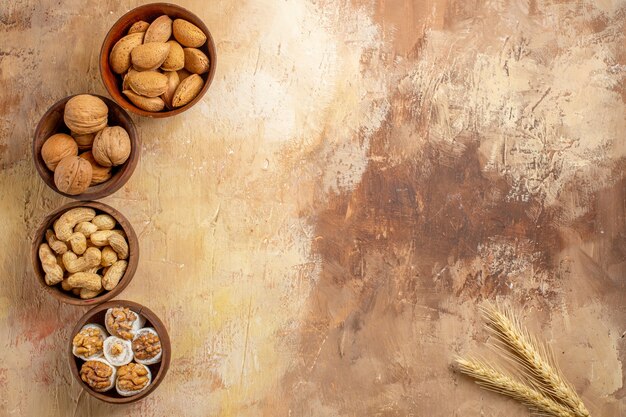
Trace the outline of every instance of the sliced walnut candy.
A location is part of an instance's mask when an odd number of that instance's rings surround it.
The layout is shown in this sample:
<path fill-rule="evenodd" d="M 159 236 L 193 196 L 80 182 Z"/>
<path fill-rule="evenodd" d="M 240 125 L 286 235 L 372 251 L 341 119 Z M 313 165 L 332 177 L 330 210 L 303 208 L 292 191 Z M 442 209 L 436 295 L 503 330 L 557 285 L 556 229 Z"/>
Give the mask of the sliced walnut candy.
<path fill-rule="evenodd" d="M 72 343 L 76 348 L 75 352 L 79 355 L 89 357 L 102 352 L 103 346 L 102 332 L 96 328 L 85 328 L 75 335 Z"/>
<path fill-rule="evenodd" d="M 118 371 L 118 376 L 117 383 L 118 387 L 126 391 L 137 391 L 142 389 L 149 383 L 148 372 L 147 368 L 143 365 L 134 363 L 130 363 L 120 367 Z"/>
<path fill-rule="evenodd" d="M 133 350 L 137 359 L 141 360 L 145 360 L 153 358 L 158 355 L 161 350 L 161 343 L 159 337 L 156 335 L 151 333 L 145 332 L 133 340 L 132 345 Z"/>
<path fill-rule="evenodd" d="M 107 328 L 114 334 L 126 340 L 132 340 L 133 336 L 132 328 L 134 323 L 138 318 L 137 314 L 132 311 L 128 308 L 113 308 L 110 315 L 107 318 Z"/>
<path fill-rule="evenodd" d="M 105 390 L 111 387 L 111 378 L 113 374 L 113 368 L 105 363 L 98 361 L 91 360 L 84 363 L 81 368 L 80 374 L 82 381 L 89 385 L 89 386 L 95 390 Z"/>

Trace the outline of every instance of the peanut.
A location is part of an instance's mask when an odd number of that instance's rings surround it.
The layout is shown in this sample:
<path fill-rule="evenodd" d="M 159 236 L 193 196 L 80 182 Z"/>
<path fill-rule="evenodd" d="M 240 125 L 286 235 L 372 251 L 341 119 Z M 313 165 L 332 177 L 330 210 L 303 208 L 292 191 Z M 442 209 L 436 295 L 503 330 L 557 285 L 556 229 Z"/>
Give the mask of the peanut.
<path fill-rule="evenodd" d="M 109 291 L 116 287 L 124 274 L 127 268 L 128 264 L 125 260 L 119 260 L 112 265 L 107 271 L 104 275 L 102 279 L 102 284 L 105 290 Z"/>
<path fill-rule="evenodd" d="M 87 247 L 87 243 L 85 235 L 79 232 L 75 232 L 69 237 L 67 241 L 71 246 L 73 252 L 78 255 L 82 255 L 86 251 Z"/>
<path fill-rule="evenodd" d="M 73 228 L 80 222 L 91 221 L 95 216 L 95 210 L 87 207 L 78 207 L 67 211 L 61 215 L 54 225 L 54 230 L 58 239 L 62 241 L 67 241 L 73 232 Z"/>
<path fill-rule="evenodd" d="M 124 237 L 123 231 L 116 229 L 111 230 L 100 230 L 94 233 L 90 237 L 90 241 L 96 246 L 105 246 L 109 245 L 109 237 L 113 234 L 118 234 L 123 237 Z"/>
<path fill-rule="evenodd" d="M 43 269 L 45 273 L 45 281 L 47 285 L 55 285 L 63 280 L 63 271 L 61 267 L 57 264 L 57 260 L 50 247 L 47 243 L 42 243 L 39 248 L 39 256 Z"/>
<path fill-rule="evenodd" d="M 75 288 L 80 288 L 87 289 L 93 291 L 99 291 L 102 289 L 102 285 L 101 278 L 98 274 L 85 272 L 78 272 L 73 274 L 68 277 L 68 284 Z"/>
<path fill-rule="evenodd" d="M 129 255 L 129 248 L 127 243 L 125 239 L 119 235 L 115 234 L 111 234 L 108 239 L 109 243 L 112 248 L 117 254 L 119 259 L 127 259 Z"/>
<path fill-rule="evenodd" d="M 74 228 L 74 232 L 82 233 L 86 238 L 89 238 L 91 234 L 97 231 L 98 227 L 94 224 L 91 222 L 79 222 Z"/>
<path fill-rule="evenodd" d="M 113 249 L 113 248 L 109 246 L 105 246 L 102 250 L 102 255 L 101 266 L 106 267 L 108 267 L 112 265 L 118 260 L 118 256 L 116 252 Z"/>
<path fill-rule="evenodd" d="M 45 236 L 47 242 L 50 247 L 56 254 L 61 255 L 65 253 L 68 249 L 67 244 L 59 240 L 58 240 L 52 229 L 47 229 Z"/>
<path fill-rule="evenodd" d="M 63 279 L 63 281 L 61 281 L 61 286 L 64 291 L 70 291 L 74 288 L 69 284 L 68 279 Z"/>
<path fill-rule="evenodd" d="M 116 220 L 111 216 L 107 214 L 101 214 L 94 217 L 90 222 L 95 225 L 99 230 L 112 230 L 116 224 Z"/>
<path fill-rule="evenodd" d="M 91 247 L 86 250 L 84 255 L 80 259 L 77 255 L 70 251 L 66 252 L 63 256 L 63 262 L 67 271 L 72 274 L 77 272 L 84 271 L 89 268 L 91 268 L 99 266 L 101 262 L 101 253 L 99 249 L 94 247 Z"/>
<path fill-rule="evenodd" d="M 93 298 L 99 295 L 102 291 L 102 290 L 97 291 L 93 291 L 85 288 L 81 288 L 80 290 L 79 297 L 82 299 L 88 299 Z"/>

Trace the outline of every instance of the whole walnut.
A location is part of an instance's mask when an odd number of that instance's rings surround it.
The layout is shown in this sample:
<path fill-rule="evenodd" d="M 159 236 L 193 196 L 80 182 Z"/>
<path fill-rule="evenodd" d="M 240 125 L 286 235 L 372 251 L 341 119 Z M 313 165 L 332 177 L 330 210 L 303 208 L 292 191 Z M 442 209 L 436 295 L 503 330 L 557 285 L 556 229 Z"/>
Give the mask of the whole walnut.
<path fill-rule="evenodd" d="M 71 135 L 74 139 L 78 146 L 78 149 L 82 151 L 91 149 L 96 133 L 82 134 L 78 134 L 75 132 L 71 132 Z"/>
<path fill-rule="evenodd" d="M 61 160 L 68 156 L 76 156 L 78 153 L 78 148 L 77 144 L 71 136 L 62 133 L 58 133 L 51 136 L 45 141 L 41 149 L 41 155 L 48 169 L 54 171 Z"/>
<path fill-rule="evenodd" d="M 80 153 L 79 157 L 85 159 L 91 164 L 92 168 L 92 177 L 90 185 L 94 185 L 102 183 L 110 179 L 112 175 L 111 171 L 111 167 L 106 167 L 99 165 L 93 156 L 91 151 Z"/>
<path fill-rule="evenodd" d="M 106 127 L 108 119 L 108 107 L 100 98 L 87 94 L 83 94 L 72 97 L 66 104 L 64 111 L 64 122 L 69 129 L 79 135 L 93 133 L 98 131 Z"/>
<path fill-rule="evenodd" d="M 54 175 L 55 184 L 59 191 L 72 195 L 82 194 L 90 185 L 92 178 L 92 166 L 87 160 L 76 156 L 69 156 L 62 159 L 57 166 Z"/>
<path fill-rule="evenodd" d="M 125 129 L 119 126 L 105 127 L 102 131 L 98 132 L 94 140 L 92 148 L 92 152 L 95 159 L 100 165 L 107 167 L 121 165 L 127 160 L 131 152 L 131 142 L 128 134 Z"/>

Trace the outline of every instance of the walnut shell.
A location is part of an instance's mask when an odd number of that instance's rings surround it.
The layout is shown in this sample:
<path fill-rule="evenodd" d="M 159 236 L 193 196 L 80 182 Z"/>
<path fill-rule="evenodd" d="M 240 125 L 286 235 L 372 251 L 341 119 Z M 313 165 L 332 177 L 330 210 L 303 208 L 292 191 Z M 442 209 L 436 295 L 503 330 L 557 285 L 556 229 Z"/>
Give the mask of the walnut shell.
<path fill-rule="evenodd" d="M 185 64 L 184 68 L 192 73 L 198 74 L 202 74 L 208 71 L 210 66 L 210 62 L 208 57 L 201 50 L 194 48 L 184 48 L 184 58 Z"/>
<path fill-rule="evenodd" d="M 61 160 L 68 156 L 76 156 L 78 153 L 78 146 L 72 137 L 66 134 L 58 133 L 60 134 L 55 134 L 49 137 L 44 143 L 41 150 L 41 156 L 49 170 L 54 171 Z"/>
<path fill-rule="evenodd" d="M 86 94 L 82 94 L 73 97 L 66 103 L 64 113 L 64 122 L 69 129 L 77 134 L 84 134 L 93 133 L 103 129 L 107 125 L 108 111 L 108 107 L 100 98 Z"/>
<path fill-rule="evenodd" d="M 128 134 L 125 129 L 119 126 L 114 126 L 105 128 L 96 135 L 92 149 L 93 156 L 98 163 L 105 167 L 115 166 L 123 164 L 128 158 L 131 152 L 131 142 Z"/>
<path fill-rule="evenodd" d="M 86 160 L 77 156 L 69 156 L 62 159 L 57 166 L 54 175 L 55 184 L 59 191 L 72 195 L 80 194 L 88 188 L 91 182 L 92 176 L 92 168 L 90 163 Z"/>
<path fill-rule="evenodd" d="M 94 185 L 102 183 L 110 179 L 112 175 L 111 171 L 111 167 L 106 167 L 102 166 L 97 162 L 93 156 L 92 151 L 88 151 L 81 154 L 78 156 L 86 160 L 91 164 L 92 168 L 92 177 L 90 185 Z"/>

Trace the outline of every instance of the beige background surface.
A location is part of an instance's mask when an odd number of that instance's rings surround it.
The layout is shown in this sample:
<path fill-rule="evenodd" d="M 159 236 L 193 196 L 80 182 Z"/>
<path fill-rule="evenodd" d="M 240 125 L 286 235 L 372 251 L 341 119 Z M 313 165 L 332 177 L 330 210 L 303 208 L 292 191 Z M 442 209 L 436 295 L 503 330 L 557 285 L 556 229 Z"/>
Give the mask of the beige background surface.
<path fill-rule="evenodd" d="M 67 1 L 3 0 L 0 5 L 0 211 L 2 219 L 0 247 L 0 414 L 8 416 L 512 416 L 528 415 L 518 404 L 483 391 L 448 369 L 453 355 L 479 351 L 489 358 L 476 306 L 483 299 L 504 299 L 519 309 L 531 329 L 552 345 L 565 372 L 596 416 L 625 416 L 626 304 L 625 135 L 625 1 L 445 0 L 312 1 L 308 0 L 184 1 L 211 28 L 219 53 L 218 74 L 204 101 L 180 117 L 161 120 L 136 119 L 144 143 L 140 163 L 128 185 L 104 201 L 124 212 L 140 237 L 141 257 L 137 275 L 122 297 L 145 304 L 162 317 L 172 337 L 173 357 L 168 377 L 153 395 L 136 405 L 115 407 L 92 400 L 71 378 L 64 355 L 70 329 L 85 309 L 62 305 L 40 291 L 33 276 L 28 252 L 30 239 L 41 218 L 66 201 L 45 186 L 36 173 L 30 153 L 31 136 L 40 117 L 51 104 L 67 95 L 85 92 L 104 93 L 97 67 L 100 43 L 111 24 L 139 1 Z"/>

